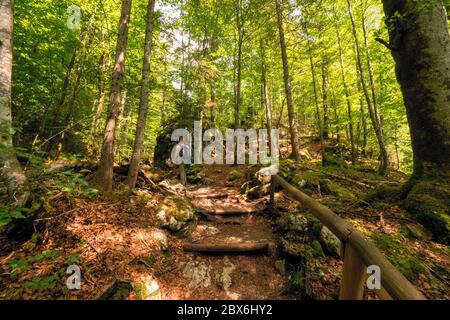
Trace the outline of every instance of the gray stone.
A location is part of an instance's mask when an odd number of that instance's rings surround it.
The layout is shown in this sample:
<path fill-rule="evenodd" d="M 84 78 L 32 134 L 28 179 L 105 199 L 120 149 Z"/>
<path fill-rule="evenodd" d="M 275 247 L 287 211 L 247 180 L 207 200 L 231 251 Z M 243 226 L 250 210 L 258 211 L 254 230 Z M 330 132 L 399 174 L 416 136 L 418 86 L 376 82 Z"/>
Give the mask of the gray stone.
<path fill-rule="evenodd" d="M 421 225 L 417 224 L 407 224 L 406 227 L 407 230 L 410 235 L 414 238 L 421 240 L 425 240 L 429 241 L 432 239 L 432 235 L 431 232 Z"/>
<path fill-rule="evenodd" d="M 190 203 L 186 198 L 177 196 L 167 196 L 158 206 L 156 210 L 158 219 L 160 223 L 161 227 L 165 227 L 173 231 L 179 231 L 185 226 L 192 220 L 194 219 L 194 210 Z"/>
<path fill-rule="evenodd" d="M 321 230 L 320 234 L 320 238 L 319 240 L 321 244 L 327 253 L 328 253 L 335 256 L 341 256 L 341 249 L 342 245 L 340 240 L 326 227 L 324 225 Z"/>
<path fill-rule="evenodd" d="M 193 289 L 200 288 L 205 288 L 210 286 L 211 282 L 211 277 L 210 275 L 211 267 L 206 264 L 207 263 L 201 262 L 191 261 L 186 264 L 182 263 L 181 262 L 180 267 L 183 271 L 183 276 L 190 280 L 189 287 Z"/>
<path fill-rule="evenodd" d="M 293 214 L 288 217 L 290 229 L 293 230 L 300 232 L 307 232 L 308 230 L 308 222 L 306 217 L 302 214 Z"/>

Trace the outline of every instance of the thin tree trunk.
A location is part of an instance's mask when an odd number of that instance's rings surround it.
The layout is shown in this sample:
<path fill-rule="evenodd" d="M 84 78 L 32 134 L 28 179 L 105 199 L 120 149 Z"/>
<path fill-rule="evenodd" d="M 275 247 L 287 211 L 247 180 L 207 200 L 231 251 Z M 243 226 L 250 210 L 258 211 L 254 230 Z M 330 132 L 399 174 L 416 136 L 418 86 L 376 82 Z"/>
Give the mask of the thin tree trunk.
<path fill-rule="evenodd" d="M 380 169 L 380 173 L 383 175 L 385 174 L 388 168 L 389 164 L 389 160 L 384 137 L 383 128 L 380 115 L 374 77 L 370 54 L 369 43 L 367 32 L 364 3 L 362 3 L 362 25 L 363 29 L 364 41 L 366 52 L 367 67 L 368 67 L 370 85 L 371 89 L 373 106 L 373 115 L 375 127 L 376 136 L 379 144 L 382 161 Z"/>
<path fill-rule="evenodd" d="M 380 163 L 379 173 L 383 176 L 386 172 L 388 163 L 388 158 L 381 129 L 375 117 L 370 96 L 365 77 L 362 59 L 361 49 L 358 37 L 352 6 L 349 0 L 347 0 L 349 16 L 352 24 L 352 29 L 356 47 L 357 55 L 357 60 L 360 76 L 361 83 L 368 107 L 370 116 L 375 133 L 379 146 L 382 159 Z"/>
<path fill-rule="evenodd" d="M 323 139 L 326 140 L 329 138 L 329 130 L 330 126 L 329 113 L 328 89 L 328 80 L 327 67 L 326 62 L 322 62 L 322 80 L 323 112 Z"/>
<path fill-rule="evenodd" d="M 30 196 L 27 179 L 17 159 L 12 139 L 13 134 L 11 105 L 12 91 L 12 66 L 13 56 L 12 52 L 13 46 L 13 10 L 14 4 L 13 0 L 1 0 L 0 3 L 0 166 L 1 178 L 5 181 L 8 192 L 11 197 L 15 207 L 25 207 Z"/>
<path fill-rule="evenodd" d="M 290 136 L 292 151 L 291 157 L 295 160 L 299 159 L 296 122 L 293 104 L 292 95 L 291 82 L 289 72 L 289 66 L 286 47 L 285 40 L 283 22 L 283 17 L 281 5 L 280 0 L 275 0 L 276 8 L 277 20 L 279 35 L 280 45 L 282 57 L 284 78 L 284 82 L 286 98 L 288 113 L 289 122 Z"/>
<path fill-rule="evenodd" d="M 130 164 L 127 181 L 129 188 L 134 188 L 136 183 L 138 172 L 140 162 L 145 130 L 145 125 L 146 123 L 149 105 L 148 106 L 149 94 L 150 71 L 151 65 L 151 53 L 153 29 L 153 23 L 154 9 L 156 0 L 149 0 L 148 4 L 146 29 L 145 38 L 145 46 L 142 73 L 141 92 L 139 110 L 133 154 Z"/>
<path fill-rule="evenodd" d="M 100 74 L 98 80 L 98 95 L 99 97 L 94 116 L 92 132 L 91 150 L 92 154 L 97 158 L 100 147 L 101 147 L 98 141 L 99 135 L 99 128 L 103 113 L 106 94 L 105 75 L 109 69 L 109 60 L 108 56 L 105 51 L 101 56 L 100 63 Z"/>
<path fill-rule="evenodd" d="M 401 1 L 393 1 L 383 0 L 384 8 L 389 29 L 390 45 L 396 65 L 396 74 L 401 87 L 406 108 L 411 137 L 414 156 L 414 178 L 421 178 L 425 177 L 434 178 L 442 178 L 448 182 L 450 177 L 450 94 L 450 38 L 445 11 L 441 3 L 436 2 L 425 9 L 422 7 L 424 1 L 409 0 Z M 404 18 L 400 21 L 393 18 L 399 14 Z"/>
<path fill-rule="evenodd" d="M 113 182 L 114 149 L 115 145 L 117 120 L 120 112 L 122 84 L 125 68 L 125 63 L 126 49 L 128 37 L 128 32 L 131 10 L 131 0 L 123 0 L 122 5 L 118 36 L 114 70 L 112 76 L 111 90 L 106 125 L 103 142 L 100 163 L 96 176 L 96 178 L 99 188 L 103 191 L 111 191 Z"/>
<path fill-rule="evenodd" d="M 270 152 L 272 152 L 271 148 L 272 144 L 271 135 L 272 124 L 271 107 L 269 92 L 267 84 L 267 67 L 265 57 L 265 51 L 264 44 L 262 39 L 260 39 L 261 53 L 261 71 L 262 93 L 262 98 L 267 127 L 268 133 L 269 146 Z"/>
<path fill-rule="evenodd" d="M 309 56 L 311 72 L 312 76 L 312 80 L 314 95 L 315 110 L 316 116 L 316 120 L 320 138 L 321 144 L 321 149 L 322 163 L 325 164 L 326 160 L 323 130 L 319 105 L 318 91 L 317 87 L 316 78 L 315 66 L 313 57 L 312 46 L 309 36 L 307 42 L 307 47 Z M 308 30 L 305 21 L 303 27 L 306 34 L 308 34 Z"/>
<path fill-rule="evenodd" d="M 349 125 L 348 124 L 349 130 L 349 135 L 351 146 L 351 158 L 352 164 L 356 164 L 356 152 L 354 135 L 353 124 L 352 105 L 350 97 L 350 92 L 346 80 L 346 73 L 343 56 L 342 39 L 340 33 L 339 28 L 336 24 L 336 29 L 338 41 L 339 53 L 339 60 L 341 71 L 342 81 L 344 88 L 344 93 L 346 98 L 347 108 L 347 114 Z"/>
<path fill-rule="evenodd" d="M 242 15 L 242 2 L 239 0 L 237 1 L 236 16 L 236 25 L 238 34 L 237 45 L 236 73 L 236 78 L 235 101 L 235 113 L 234 111 L 235 119 L 235 129 L 239 129 L 241 125 L 240 113 L 240 109 L 242 104 L 241 88 L 242 84 L 242 51 L 244 32 L 244 23 Z"/>

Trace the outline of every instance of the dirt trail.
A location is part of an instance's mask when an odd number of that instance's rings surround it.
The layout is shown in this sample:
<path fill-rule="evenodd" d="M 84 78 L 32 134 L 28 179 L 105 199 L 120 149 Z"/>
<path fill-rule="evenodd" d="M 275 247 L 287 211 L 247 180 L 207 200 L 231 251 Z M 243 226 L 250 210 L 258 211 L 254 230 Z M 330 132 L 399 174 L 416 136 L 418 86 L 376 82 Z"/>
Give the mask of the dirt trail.
<path fill-rule="evenodd" d="M 178 284 L 171 283 L 172 291 L 175 296 L 167 298 L 211 299 L 287 299 L 292 298 L 285 295 L 288 280 L 286 276 L 282 276 L 275 268 L 275 256 L 265 250 L 260 252 L 235 254 L 237 253 L 207 254 L 186 252 L 178 262 L 178 272 L 181 277 L 177 277 Z M 263 198 L 251 202 L 243 200 L 239 191 L 242 181 L 238 180 L 231 182 L 227 181 L 230 170 L 245 171 L 245 167 L 217 166 L 208 166 L 204 171 L 210 179 L 214 179 L 214 184 L 207 186 L 198 186 L 188 187 L 186 194 L 198 208 L 213 214 L 215 221 L 207 221 L 201 219 L 191 236 L 187 239 L 181 240 L 181 245 L 192 244 L 210 245 L 215 244 L 236 244 L 249 243 L 276 244 L 276 239 L 271 227 L 269 214 L 265 212 L 267 199 Z"/>

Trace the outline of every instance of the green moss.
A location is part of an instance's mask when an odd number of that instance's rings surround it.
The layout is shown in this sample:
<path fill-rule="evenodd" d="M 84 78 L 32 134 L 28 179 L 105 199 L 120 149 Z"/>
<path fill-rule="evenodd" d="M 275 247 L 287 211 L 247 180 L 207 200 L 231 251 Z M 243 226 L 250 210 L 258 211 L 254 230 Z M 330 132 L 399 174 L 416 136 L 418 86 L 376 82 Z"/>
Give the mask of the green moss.
<path fill-rule="evenodd" d="M 413 253 L 411 252 L 409 248 L 402 243 L 401 239 L 397 239 L 390 235 L 382 233 L 373 233 L 371 237 L 379 249 L 383 251 L 386 255 L 389 260 L 406 278 L 410 280 L 414 279 L 421 273 L 426 273 L 426 268 L 422 261 Z"/>
<path fill-rule="evenodd" d="M 391 187 L 383 185 L 380 185 L 376 187 L 375 191 L 371 192 L 367 194 L 362 197 L 362 200 L 370 204 L 373 204 L 379 201 L 395 201 L 399 199 L 401 195 L 401 188 L 397 187 Z"/>
<path fill-rule="evenodd" d="M 402 206 L 415 216 L 417 220 L 431 232 L 434 240 L 446 244 L 450 244 L 450 192 L 444 185 L 427 181 L 422 181 L 415 184 L 404 201 Z"/>
<path fill-rule="evenodd" d="M 317 240 L 313 240 L 311 244 L 311 246 L 313 249 L 315 254 L 319 256 L 323 256 L 325 255 L 321 245 L 319 241 Z"/>
<path fill-rule="evenodd" d="M 242 178 L 243 176 L 243 174 L 241 172 L 234 170 L 230 172 L 228 178 L 229 181 L 234 181 Z"/>

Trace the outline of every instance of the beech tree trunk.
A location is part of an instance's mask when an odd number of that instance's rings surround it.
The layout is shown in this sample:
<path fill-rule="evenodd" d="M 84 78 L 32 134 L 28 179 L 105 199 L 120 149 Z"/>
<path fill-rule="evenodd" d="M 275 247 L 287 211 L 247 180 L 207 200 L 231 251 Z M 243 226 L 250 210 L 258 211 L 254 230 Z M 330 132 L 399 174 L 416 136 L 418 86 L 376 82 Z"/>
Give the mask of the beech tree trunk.
<path fill-rule="evenodd" d="M 263 106 L 264 111 L 266 120 L 266 124 L 268 132 L 268 137 L 270 152 L 272 152 L 271 147 L 272 143 L 271 142 L 272 116 L 271 115 L 271 104 L 268 86 L 267 83 L 267 67 L 265 57 L 265 50 L 263 41 L 261 38 L 260 42 L 261 50 L 261 74 Z"/>
<path fill-rule="evenodd" d="M 13 57 L 12 53 L 13 31 L 13 8 L 14 4 L 13 0 L 0 0 L 0 171 L 2 180 L 6 183 L 7 190 L 12 199 L 13 206 L 18 207 L 25 207 L 30 195 L 27 183 L 27 179 L 18 161 L 13 144 L 12 138 L 14 131 L 12 127 L 12 113 L 11 108 L 12 86 L 12 61 Z"/>
<path fill-rule="evenodd" d="M 361 83 L 365 98 L 367 103 L 372 125 L 374 129 L 377 140 L 379 146 L 381 157 L 379 172 L 382 176 L 386 173 L 388 165 L 388 156 L 385 145 L 383 134 L 381 128 L 381 123 L 377 120 L 372 103 L 364 72 L 362 57 L 361 48 L 358 37 L 355 20 L 354 18 L 352 4 L 351 6 L 350 0 L 347 0 L 349 16 L 352 24 L 352 29 L 354 37 L 357 54 L 357 60 Z M 374 87 L 372 86 L 372 98 L 376 97 L 375 91 L 373 89 Z M 370 64 L 370 60 L 368 60 L 369 68 L 371 68 Z"/>
<path fill-rule="evenodd" d="M 352 164 L 356 164 L 356 152 L 354 135 L 353 122 L 352 105 L 350 97 L 350 92 L 346 80 L 346 72 L 344 64 L 342 41 L 338 26 L 336 26 L 336 30 L 337 34 L 339 51 L 339 59 L 341 71 L 342 81 L 344 88 L 344 93 L 346 98 L 347 108 L 347 115 L 349 123 L 348 125 L 349 129 L 349 135 L 351 146 L 351 156 Z"/>
<path fill-rule="evenodd" d="M 275 0 L 278 29 L 279 33 L 280 43 L 282 58 L 284 78 L 284 82 L 289 122 L 290 136 L 292 151 L 291 157 L 295 160 L 299 159 L 297 134 L 296 121 L 293 104 L 292 95 L 291 82 L 289 72 L 289 65 L 287 55 L 284 32 L 282 10 L 280 0 Z"/>
<path fill-rule="evenodd" d="M 329 113 L 328 90 L 328 72 L 326 62 L 322 62 L 322 81 L 323 113 L 323 139 L 326 140 L 329 138 L 329 130 L 330 126 Z"/>
<path fill-rule="evenodd" d="M 103 141 L 100 163 L 96 176 L 97 184 L 102 191 L 112 191 L 113 177 L 114 151 L 116 136 L 116 130 L 118 118 L 120 112 L 122 84 L 125 68 L 125 63 L 126 49 L 128 37 L 128 31 L 131 12 L 131 8 L 132 0 L 123 0 L 122 5 L 116 49 L 116 53 L 114 70 L 112 76 L 111 90 L 105 131 Z"/>
<path fill-rule="evenodd" d="M 134 150 L 129 169 L 127 181 L 129 187 L 134 189 L 137 180 L 142 148 L 144 139 L 145 125 L 146 123 L 149 105 L 148 101 L 149 97 L 150 68 L 151 66 L 151 53 L 153 29 L 153 18 L 154 14 L 155 0 L 149 0 L 148 5 L 144 52 L 141 87 L 141 91 L 139 111 L 134 146 Z"/>
<path fill-rule="evenodd" d="M 432 5 L 425 0 L 407 0 L 397 1 L 383 0 L 384 8 L 389 29 L 390 46 L 396 65 L 396 74 L 401 87 L 406 108 L 411 137 L 414 156 L 414 176 L 419 178 L 428 177 L 432 178 L 443 177 L 448 181 L 450 174 L 450 38 L 447 19 L 442 4 L 437 1 Z M 403 19 L 394 19 L 399 13 Z"/>
<path fill-rule="evenodd" d="M 235 98 L 235 113 L 234 111 L 235 119 L 235 129 L 239 129 L 241 125 L 240 113 L 240 109 L 242 104 L 242 94 L 241 90 L 242 84 L 242 51 L 244 32 L 244 22 L 242 14 L 242 0 L 237 0 L 236 17 L 236 26 L 238 35 L 237 42 L 237 55 L 235 68 L 236 70 L 235 81 L 236 79 Z"/>
<path fill-rule="evenodd" d="M 381 157 L 380 173 L 383 175 L 385 174 L 388 168 L 389 164 L 389 159 L 387 151 L 386 146 L 379 108 L 372 65 L 369 46 L 369 41 L 367 33 L 365 8 L 364 7 L 364 3 L 362 3 L 362 23 L 366 56 L 366 60 L 369 76 L 369 81 L 371 90 L 373 107 L 373 112 L 371 109 L 371 105 L 369 105 L 369 113 L 372 119 L 377 139 L 379 144 Z"/>

